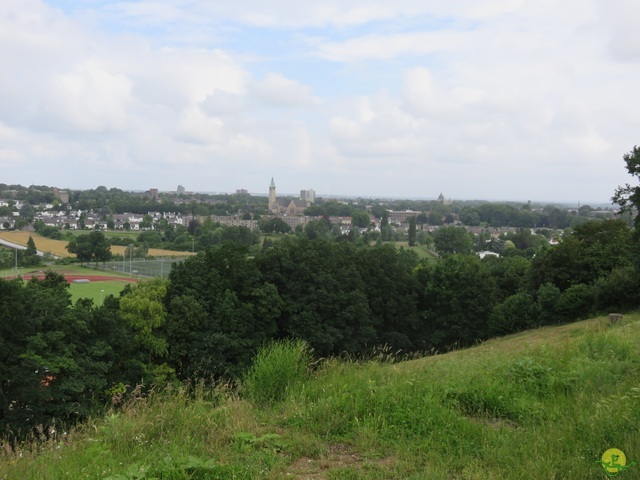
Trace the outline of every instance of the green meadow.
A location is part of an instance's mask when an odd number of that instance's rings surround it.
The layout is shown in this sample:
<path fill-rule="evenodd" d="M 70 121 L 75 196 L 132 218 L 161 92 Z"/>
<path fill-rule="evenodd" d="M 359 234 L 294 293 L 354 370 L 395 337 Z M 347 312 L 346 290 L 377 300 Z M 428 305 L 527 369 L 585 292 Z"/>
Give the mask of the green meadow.
<path fill-rule="evenodd" d="M 149 391 L 139 388 L 127 396 L 114 395 L 114 404 L 109 414 L 37 442 L 26 443 L 12 451 L 6 444 L 0 451 L 0 478 L 41 479 L 73 478 L 112 479 L 448 479 L 603 479 L 615 472 L 620 479 L 640 479 L 640 314 L 632 313 L 614 325 L 602 317 L 555 327 L 548 327 L 495 339 L 471 348 L 412 360 L 402 358 L 401 352 L 378 351 L 367 359 L 316 359 L 301 341 L 273 343 L 261 351 L 239 385 L 173 385 Z M 626 453 L 626 460 L 607 473 L 601 464 L 604 453 L 613 447 Z"/>

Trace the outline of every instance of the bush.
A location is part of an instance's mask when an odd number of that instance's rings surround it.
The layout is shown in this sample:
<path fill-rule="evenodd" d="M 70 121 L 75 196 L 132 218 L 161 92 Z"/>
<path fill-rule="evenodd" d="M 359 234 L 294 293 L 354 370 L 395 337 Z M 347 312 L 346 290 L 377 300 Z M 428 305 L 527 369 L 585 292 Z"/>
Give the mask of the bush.
<path fill-rule="evenodd" d="M 503 335 L 523 330 L 534 327 L 536 323 L 536 317 L 531 298 L 527 293 L 522 292 L 509 296 L 502 303 L 495 305 L 489 317 L 488 324 L 491 335 Z"/>
<path fill-rule="evenodd" d="M 611 309 L 627 309 L 635 307 L 640 303 L 640 297 L 638 294 L 638 281 L 635 268 L 632 266 L 615 269 L 606 277 L 600 279 L 595 283 L 596 293 L 596 303 L 598 308 L 602 310 Z"/>
<path fill-rule="evenodd" d="M 595 302 L 595 289 L 590 285 L 582 284 L 578 284 L 570 287 L 561 294 L 557 302 L 557 311 L 564 319 L 571 320 L 579 318 L 585 318 L 593 312 L 593 306 Z"/>
<path fill-rule="evenodd" d="M 307 343 L 302 340 L 295 340 L 287 339 L 271 343 L 260 349 L 255 357 L 252 365 L 243 377 L 243 386 L 249 398 L 259 403 L 267 403 L 281 401 L 290 389 L 295 385 L 299 384 L 305 380 L 307 376 L 308 367 L 311 361 L 311 350 Z"/>

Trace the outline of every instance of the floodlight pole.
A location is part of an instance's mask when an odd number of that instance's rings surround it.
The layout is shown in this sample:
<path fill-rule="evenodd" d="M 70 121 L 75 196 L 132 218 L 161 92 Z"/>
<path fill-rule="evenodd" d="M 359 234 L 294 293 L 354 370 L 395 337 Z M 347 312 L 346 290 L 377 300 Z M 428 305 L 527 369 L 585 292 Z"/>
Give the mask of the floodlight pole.
<path fill-rule="evenodd" d="M 19 274 L 18 269 L 18 261 L 17 254 L 18 250 L 19 249 L 15 248 L 15 262 L 16 278 L 17 278 Z"/>
<path fill-rule="evenodd" d="M 129 245 L 130 253 L 130 278 L 132 275 L 132 260 L 133 244 L 131 244 Z"/>

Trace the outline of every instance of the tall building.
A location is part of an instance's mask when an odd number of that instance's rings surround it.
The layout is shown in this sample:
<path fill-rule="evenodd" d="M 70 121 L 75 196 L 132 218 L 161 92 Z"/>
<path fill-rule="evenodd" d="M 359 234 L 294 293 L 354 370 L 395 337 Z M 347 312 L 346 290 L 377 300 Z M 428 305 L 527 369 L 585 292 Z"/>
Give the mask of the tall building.
<path fill-rule="evenodd" d="M 311 203 L 315 203 L 315 192 L 312 188 L 307 190 L 301 190 L 300 193 L 300 198 L 305 201 Z"/>
<path fill-rule="evenodd" d="M 177 194 L 184 194 L 185 192 L 185 187 L 181 185 L 178 185 L 177 190 L 176 189 Z"/>
<path fill-rule="evenodd" d="M 277 211 L 276 189 L 275 183 L 273 178 L 272 176 L 271 182 L 269 188 L 269 205 L 268 207 L 271 212 Z"/>

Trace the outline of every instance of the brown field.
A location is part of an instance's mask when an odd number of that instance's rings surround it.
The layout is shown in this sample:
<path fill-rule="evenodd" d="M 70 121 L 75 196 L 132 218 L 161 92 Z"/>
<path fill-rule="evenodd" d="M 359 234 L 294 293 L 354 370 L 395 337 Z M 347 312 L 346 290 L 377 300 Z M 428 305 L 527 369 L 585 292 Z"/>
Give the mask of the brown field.
<path fill-rule="evenodd" d="M 65 248 L 68 242 L 59 240 L 53 240 L 39 235 L 34 232 L 22 231 L 14 231 L 10 232 L 0 232 L 0 238 L 18 244 L 26 246 L 30 235 L 33 239 L 37 250 L 39 250 L 46 253 L 47 252 L 60 257 L 74 257 Z"/>
<path fill-rule="evenodd" d="M 76 256 L 69 253 L 66 249 L 67 241 L 50 239 L 39 235 L 34 232 L 22 231 L 12 231 L 10 232 L 0 232 L 0 238 L 18 244 L 26 246 L 30 235 L 33 239 L 37 250 L 50 253 L 57 256 L 66 258 Z M 163 256 L 167 257 L 190 256 L 194 254 L 191 252 L 179 252 L 167 250 L 150 248 L 148 252 L 149 256 Z M 122 246 L 112 246 L 111 250 L 113 254 L 123 255 L 126 247 Z"/>

